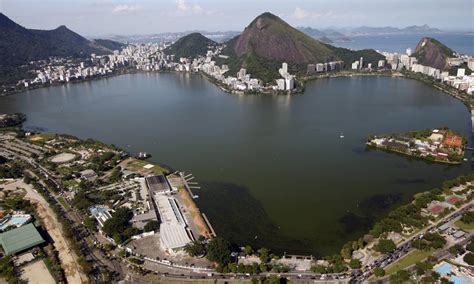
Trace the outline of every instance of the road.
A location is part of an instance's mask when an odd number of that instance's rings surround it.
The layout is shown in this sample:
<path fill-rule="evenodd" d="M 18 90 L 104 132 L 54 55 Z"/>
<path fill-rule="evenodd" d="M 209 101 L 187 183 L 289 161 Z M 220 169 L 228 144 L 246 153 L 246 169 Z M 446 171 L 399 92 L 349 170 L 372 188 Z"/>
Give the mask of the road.
<path fill-rule="evenodd" d="M 310 272 L 295 272 L 275 274 L 276 273 L 264 273 L 260 274 L 269 276 L 274 275 L 291 279 L 333 281 L 331 280 L 347 281 L 351 283 L 360 283 L 365 281 L 373 274 L 373 270 L 378 267 L 385 267 L 398 260 L 407 254 L 412 250 L 411 241 L 417 238 L 421 238 L 424 233 L 436 227 L 442 223 L 448 222 L 474 207 L 472 201 L 431 225 L 401 243 L 394 252 L 387 254 L 381 256 L 371 264 L 367 265 L 361 270 L 356 269 L 345 273 L 320 275 Z M 185 271 L 188 273 L 174 274 L 166 273 L 157 274 L 164 278 L 175 279 L 202 279 L 214 280 L 221 279 L 251 279 L 253 276 L 246 274 L 213 274 Z M 82 246 L 84 252 L 100 265 L 109 269 L 118 269 L 119 279 L 125 278 L 124 271 L 120 263 L 114 263 L 112 264 L 104 262 L 105 257 L 102 254 L 98 255 L 89 246 L 87 240 L 92 243 L 97 240 L 90 234 L 84 238 L 80 238 L 77 240 Z M 51 182 L 55 184 L 59 189 L 60 183 L 53 174 L 32 159 L 7 150 L 7 153 L 12 155 L 25 161 L 38 170 Z M 59 202 L 65 216 L 72 225 L 75 222 L 81 223 L 81 219 L 77 213 L 68 210 Z M 53 193 L 46 191 L 57 203 L 57 196 Z M 171 267 L 163 265 L 164 272 Z M 77 232 L 81 235 L 84 232 Z"/>
<path fill-rule="evenodd" d="M 78 213 L 64 207 L 64 205 L 58 201 L 59 195 L 47 189 L 45 185 L 47 180 L 58 188 L 60 188 L 60 181 L 51 172 L 40 165 L 30 157 L 29 158 L 4 148 L 0 145 L 0 154 L 5 154 L 12 158 L 22 160 L 32 167 L 30 174 L 38 178 L 44 192 L 54 204 L 59 205 L 62 215 L 70 225 L 76 242 L 80 245 L 82 253 L 87 256 L 87 260 L 91 261 L 94 267 L 95 275 L 91 275 L 97 280 L 101 279 L 100 269 L 106 269 L 114 275 L 116 279 L 123 279 L 125 276 L 124 270 L 121 263 L 115 260 L 108 260 L 106 256 L 99 250 L 91 248 L 90 244 L 97 243 L 97 241 L 91 232 L 85 232 L 83 227 L 79 225 L 83 223 Z M 41 176 L 33 173 L 33 171 L 39 171 Z M 79 282 L 69 282 L 72 283 L 81 283 Z M 42 196 L 36 193 L 36 195 L 42 197 Z M 70 249 L 66 249 L 63 251 L 67 251 Z M 46 204 L 47 201 L 43 199 Z"/>
<path fill-rule="evenodd" d="M 473 208 L 474 207 L 473 200 L 438 221 L 422 230 L 413 236 L 409 238 L 400 244 L 394 252 L 387 254 L 383 255 L 376 260 L 370 265 L 366 266 L 364 271 L 358 272 L 352 280 L 351 278 L 351 283 L 356 283 L 363 282 L 369 278 L 373 274 L 373 270 L 378 267 L 383 268 L 395 262 L 406 255 L 412 250 L 411 243 L 414 239 L 421 239 L 425 233 L 435 228 L 444 223 L 449 222 L 456 218 L 460 216 L 465 212 Z"/>
<path fill-rule="evenodd" d="M 25 197 L 38 207 L 36 207 L 38 215 L 42 220 L 46 230 L 53 240 L 53 244 L 57 252 L 66 276 L 68 283 L 82 283 L 87 282 L 87 277 L 83 272 L 77 261 L 78 257 L 75 253 L 71 251 L 62 231 L 61 230 L 61 226 L 56 217 L 53 211 L 45 199 L 30 186 L 26 184 L 22 184 L 22 186 L 27 192 Z"/>

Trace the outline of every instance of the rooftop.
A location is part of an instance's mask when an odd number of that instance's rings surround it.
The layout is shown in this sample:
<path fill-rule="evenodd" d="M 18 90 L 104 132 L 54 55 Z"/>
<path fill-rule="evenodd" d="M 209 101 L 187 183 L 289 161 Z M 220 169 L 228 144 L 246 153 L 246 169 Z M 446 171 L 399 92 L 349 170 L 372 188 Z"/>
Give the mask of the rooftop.
<path fill-rule="evenodd" d="M 166 223 L 162 223 L 160 226 L 160 235 L 161 245 L 166 249 L 175 249 L 183 247 L 192 241 L 188 234 L 188 233 L 184 226 L 178 224 Z"/>
<path fill-rule="evenodd" d="M 450 147 L 461 148 L 462 146 L 462 139 L 460 136 L 454 135 L 447 135 L 443 141 L 443 144 L 446 146 Z"/>
<path fill-rule="evenodd" d="M 149 189 L 152 193 L 170 191 L 171 189 L 167 179 L 164 175 L 160 175 L 158 176 L 153 176 L 147 177 L 145 178 L 147 185 Z"/>
<path fill-rule="evenodd" d="M 45 242 L 33 224 L 30 223 L 21 227 L 13 229 L 4 233 L 0 234 L 0 243 L 4 250 L 6 255 L 10 255 L 30 248 Z"/>

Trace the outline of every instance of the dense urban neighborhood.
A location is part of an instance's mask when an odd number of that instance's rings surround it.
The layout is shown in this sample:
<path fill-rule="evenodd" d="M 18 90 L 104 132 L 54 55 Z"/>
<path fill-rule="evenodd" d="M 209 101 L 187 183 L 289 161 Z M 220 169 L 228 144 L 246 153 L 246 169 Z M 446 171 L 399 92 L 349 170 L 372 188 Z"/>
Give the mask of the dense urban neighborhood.
<path fill-rule="evenodd" d="M 119 42 L 103 39 L 89 40 L 63 26 L 46 31 L 23 28 L 0 12 L 0 40 L 0 64 L 0 97 L 5 96 L 5 113 L 0 113 L 0 283 L 289 283 L 474 283 L 474 160 L 471 156 L 474 125 L 474 56 L 455 51 L 432 37 L 420 36 L 415 50 L 408 48 L 402 53 L 371 49 L 355 49 L 333 46 L 327 35 L 345 36 L 330 29 L 293 28 L 279 16 L 267 12 L 258 16 L 241 32 L 216 32 L 214 36 L 229 35 L 227 40 L 215 41 L 195 31 L 174 36 L 165 33 L 153 42 Z M 134 73 L 173 73 L 205 79 L 206 87 L 216 92 L 201 98 L 188 79 L 189 97 L 176 95 L 168 90 L 182 87 L 182 81 L 158 92 L 154 77 L 144 91 L 138 90 L 141 80 L 133 81 L 133 93 L 119 88 L 121 98 L 90 95 L 84 111 L 64 92 L 71 84 L 104 79 L 110 88 L 109 78 Z M 385 96 L 381 108 L 374 112 L 374 93 L 363 100 L 351 93 L 357 82 L 366 93 L 370 82 L 356 79 L 330 95 L 320 90 L 335 89 L 336 78 L 359 79 L 365 76 L 380 85 L 388 78 L 394 84 L 373 87 Z M 409 93 L 399 78 L 417 85 L 439 93 L 439 104 L 416 101 L 416 108 L 404 112 L 413 101 L 429 99 L 407 95 L 398 105 L 388 89 Z M 214 18 L 215 13 L 184 1 L 175 1 L 180 15 Z M 421 111 L 429 107 L 431 117 L 415 125 L 420 128 L 405 132 L 412 127 L 396 121 Z M 56 86 L 64 91 L 55 105 L 33 89 Z M 319 230 L 309 230 L 317 218 L 340 213 L 337 230 L 318 222 Z M 329 83 L 315 88 L 313 101 L 299 101 L 310 81 Z M 112 14 L 124 17 L 142 9 L 139 5 L 118 5 Z M 323 104 L 343 92 L 353 95 L 334 110 Z M 466 107 L 472 120 L 467 126 L 465 119 L 445 119 L 449 113 Z M 85 118 L 93 107 L 100 115 L 83 128 L 72 122 Z M 225 211 L 244 194 L 271 196 L 267 201 L 242 198 L 241 205 Z M 297 7 L 293 19 L 322 18 L 320 14 L 309 13 Z M 314 210 L 333 201 L 339 211 L 326 210 L 321 214 Z M 17 101 L 7 100 L 22 95 L 29 108 L 17 109 Z M 217 198 L 206 207 L 205 195 L 210 196 L 227 195 L 226 203 Z M 125 126 L 147 133 L 134 139 L 124 139 L 136 134 L 121 128 Z M 289 224 L 301 222 L 302 230 L 273 221 L 286 218 Z M 216 104 L 223 91 L 228 93 L 229 104 Z M 56 109 L 39 112 L 38 100 Z M 103 136 L 87 133 L 88 126 L 104 132 Z M 196 154 L 182 151 L 191 144 L 210 148 L 191 148 Z M 217 187 L 212 193 L 201 190 L 203 184 Z M 331 229 L 330 238 L 311 238 Z M 425 26 L 413 26 L 406 29 L 438 31 Z M 270 153 L 261 153 L 273 142 L 278 146 Z M 279 192 L 267 177 L 286 187 Z M 440 111 L 448 99 L 454 101 L 448 110 Z M 227 232 L 222 224 L 243 227 Z M 50 126 L 62 119 L 62 113 L 69 124 Z M 140 92 L 153 99 L 143 102 L 138 99 Z M 322 121 L 331 112 L 340 112 L 337 117 Z M 250 182 L 247 176 L 262 175 L 260 180 Z M 370 108 L 355 109 L 358 100 Z M 265 106 L 254 113 L 247 111 L 257 105 Z M 318 251 L 324 245 L 333 245 L 332 250 Z M 316 148 L 318 152 L 305 152 L 300 148 Z M 225 144 L 227 152 L 214 151 Z M 200 166 L 204 168 L 194 174 L 189 171 Z M 288 173 L 289 183 L 279 180 Z M 363 168 L 364 159 L 374 162 Z M 262 128 L 254 124 L 258 120 L 264 121 Z M 323 195 L 323 191 L 334 191 L 335 195 Z M 385 27 L 392 33 L 402 29 Z M 297 216 L 288 214 L 291 205 Z M 209 111 L 204 111 L 203 105 L 212 105 Z M 256 160 L 267 160 L 269 164 L 259 164 Z M 323 171 L 332 165 L 337 171 Z M 351 178 L 347 172 L 357 167 Z M 357 120 L 354 128 L 347 121 Z M 291 152 L 288 157 L 276 152 Z M 141 111 L 145 118 L 136 119 Z M 225 143 L 218 139 L 229 136 Z M 128 38 L 149 38 L 143 35 Z M 87 97 L 80 90 L 77 96 Z M 308 183 L 301 181 L 309 175 Z M 234 223 L 227 218 L 240 219 Z"/>

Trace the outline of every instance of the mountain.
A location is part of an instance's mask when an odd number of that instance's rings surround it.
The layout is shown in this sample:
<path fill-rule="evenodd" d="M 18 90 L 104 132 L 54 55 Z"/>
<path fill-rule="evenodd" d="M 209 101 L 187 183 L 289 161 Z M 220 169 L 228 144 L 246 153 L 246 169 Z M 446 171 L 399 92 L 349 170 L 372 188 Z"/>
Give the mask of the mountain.
<path fill-rule="evenodd" d="M 198 30 L 193 31 L 177 32 L 172 32 L 160 33 L 145 35 L 110 35 L 105 37 L 105 38 L 121 42 L 128 42 L 141 44 L 142 43 L 160 43 L 177 41 L 179 39 L 187 35 L 194 33 L 199 33 L 212 40 L 216 42 L 224 42 L 234 37 L 240 33 L 235 31 L 219 31 L 213 32 Z"/>
<path fill-rule="evenodd" d="M 43 30 L 27 29 L 17 24 L 0 12 L 0 67 L 19 66 L 34 60 L 44 59 L 51 56 L 78 57 L 88 57 L 91 53 L 104 54 L 111 52 L 111 50 L 97 43 L 88 40 L 64 26 L 61 26 L 53 30 Z"/>
<path fill-rule="evenodd" d="M 229 73 L 234 74 L 242 67 L 246 69 L 254 77 L 261 79 L 266 83 L 272 82 L 275 79 L 279 78 L 278 70 L 281 66 L 281 62 L 287 62 L 289 66 L 289 72 L 295 74 L 303 75 L 307 69 L 307 64 L 313 63 L 323 63 L 329 61 L 343 60 L 347 64 L 364 56 L 364 62 L 375 62 L 384 57 L 372 50 L 353 51 L 342 48 L 338 48 L 314 39 L 302 32 L 292 27 L 280 18 L 270 13 L 264 13 L 251 22 L 240 35 L 227 42 L 223 54 L 229 56 L 229 59 L 218 60 L 218 64 L 227 64 L 229 67 Z"/>
<path fill-rule="evenodd" d="M 206 55 L 206 54 L 210 46 L 214 46 L 218 44 L 212 40 L 211 40 L 199 33 L 193 33 L 183 37 L 178 40 L 173 44 L 164 50 L 165 54 L 173 55 L 177 58 L 185 57 L 186 58 L 192 58 L 196 57 L 200 55 Z"/>
<path fill-rule="evenodd" d="M 100 55 L 113 52 L 110 49 L 96 41 L 92 42 L 88 40 L 64 26 L 61 26 L 53 30 L 38 30 L 25 28 L 10 19 L 2 13 L 0 13 L 0 84 L 15 82 L 32 75 L 28 73 L 28 67 L 23 66 L 29 62 L 55 56 L 83 58 L 89 57 L 93 53 Z"/>
<path fill-rule="evenodd" d="M 110 50 L 120 50 L 126 46 L 124 43 L 107 39 L 94 39 L 93 42 Z"/>
<path fill-rule="evenodd" d="M 322 31 L 321 30 L 309 27 L 298 27 L 297 29 L 302 32 L 314 38 L 320 38 L 326 36 L 326 35 L 327 34 Z"/>
<path fill-rule="evenodd" d="M 344 28 L 339 30 L 344 34 L 353 36 L 356 35 L 377 35 L 400 34 L 425 34 L 440 33 L 441 30 L 434 28 L 432 28 L 425 24 L 426 25 L 416 26 L 417 25 L 409 26 L 404 28 L 400 28 L 388 26 L 384 27 L 370 27 L 364 26 L 352 28 Z"/>
<path fill-rule="evenodd" d="M 427 37 L 423 37 L 417 45 L 415 52 L 413 56 L 417 58 L 418 62 L 423 65 L 430 66 L 437 69 L 444 70 L 448 67 L 447 60 L 448 58 L 453 56 L 454 51 L 445 45 L 435 39 Z"/>

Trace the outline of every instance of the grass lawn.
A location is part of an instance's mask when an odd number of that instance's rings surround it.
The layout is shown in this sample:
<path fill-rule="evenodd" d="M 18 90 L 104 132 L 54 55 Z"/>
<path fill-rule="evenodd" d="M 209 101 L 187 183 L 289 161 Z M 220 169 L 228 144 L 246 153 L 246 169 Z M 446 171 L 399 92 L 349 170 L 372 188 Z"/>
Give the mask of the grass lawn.
<path fill-rule="evenodd" d="M 65 199 L 61 196 L 57 198 L 58 202 L 62 204 L 61 205 L 65 208 L 66 208 L 67 211 L 71 210 L 71 208 Z"/>
<path fill-rule="evenodd" d="M 468 231 L 474 230 L 474 222 L 469 224 L 467 223 L 462 222 L 461 220 L 457 220 L 454 224 L 459 228 L 463 230 Z"/>
<path fill-rule="evenodd" d="M 395 273 L 412 265 L 423 260 L 432 254 L 432 250 L 425 251 L 423 250 L 419 250 L 415 249 L 415 250 L 411 252 L 396 262 L 392 264 L 385 268 L 386 274 L 387 275 L 389 275 Z"/>
<path fill-rule="evenodd" d="M 165 169 L 156 164 L 154 164 L 144 160 L 138 160 L 134 159 L 126 165 L 126 168 L 130 169 L 132 171 L 147 171 L 147 169 L 144 168 L 144 166 L 150 164 L 154 165 L 154 167 L 148 170 L 154 172 L 153 173 L 153 174 L 158 175 L 160 175 L 164 173 L 168 173 L 169 172 Z"/>
<path fill-rule="evenodd" d="M 29 136 L 29 140 L 35 142 L 41 142 L 43 143 L 53 139 L 56 137 L 56 134 L 48 133 L 42 133 L 34 135 L 30 137 Z"/>

